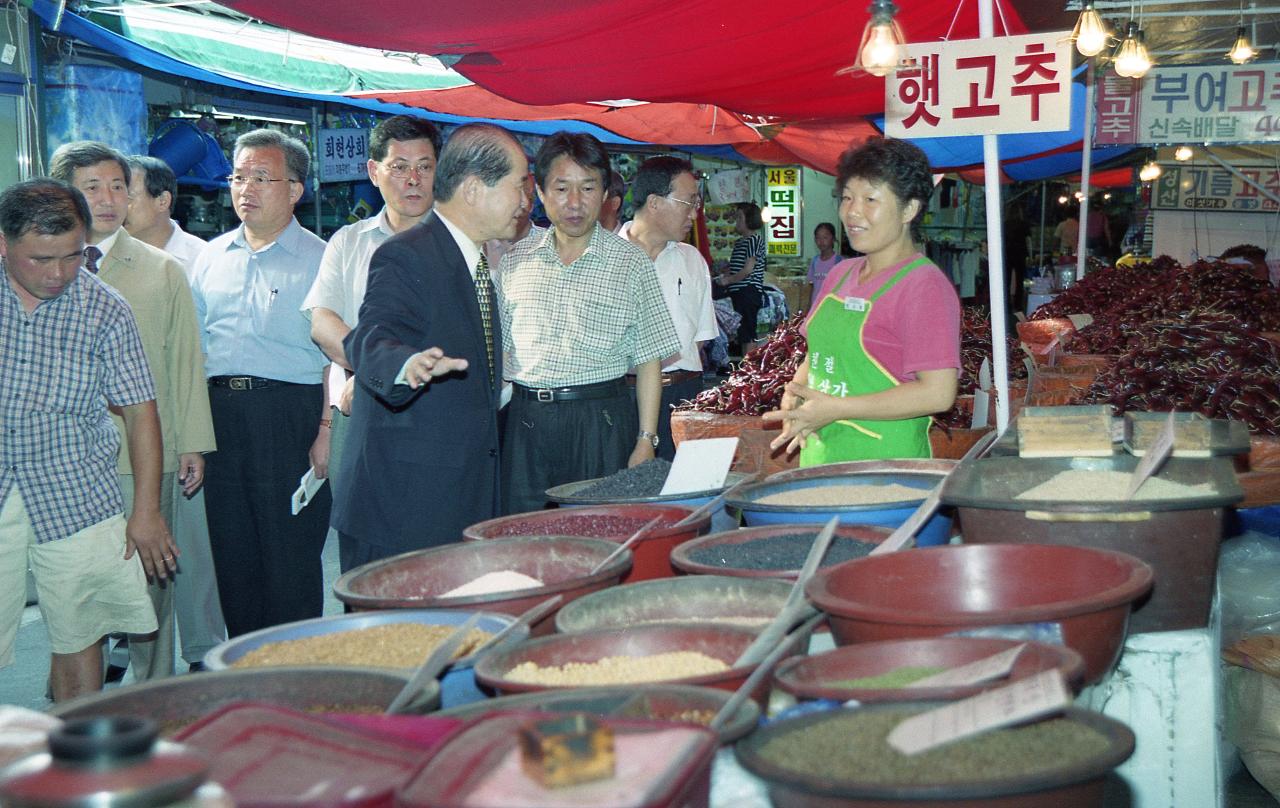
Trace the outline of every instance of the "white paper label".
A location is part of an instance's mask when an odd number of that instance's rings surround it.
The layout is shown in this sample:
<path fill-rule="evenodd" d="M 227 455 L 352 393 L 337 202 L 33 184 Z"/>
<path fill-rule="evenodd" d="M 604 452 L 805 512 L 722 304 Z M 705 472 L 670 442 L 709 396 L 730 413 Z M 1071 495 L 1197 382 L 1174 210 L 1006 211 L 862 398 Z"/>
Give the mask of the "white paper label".
<path fill-rule="evenodd" d="M 1126 494 L 1126 498 L 1132 498 L 1148 478 L 1158 471 L 1160 467 L 1173 451 L 1175 431 L 1175 412 L 1171 411 L 1161 429 L 1150 447 L 1142 458 L 1132 475 L 1129 488 Z"/>
<path fill-rule="evenodd" d="M 1005 651 L 937 674 L 906 685 L 906 687 L 943 687 L 971 685 L 1007 676 L 1011 671 L 1019 655 L 1026 648 L 1026 644 L 1022 643 Z"/>
<path fill-rule="evenodd" d="M 908 718 L 897 725 L 887 736 L 887 743 L 904 754 L 912 755 L 983 732 L 1030 720 L 1057 712 L 1070 703 L 1070 696 L 1059 670 L 1052 669 L 1003 687 Z"/>
<path fill-rule="evenodd" d="M 660 493 L 664 495 L 715 490 L 723 487 L 739 442 L 737 437 L 682 441 L 678 447 L 671 469 Z"/>
<path fill-rule="evenodd" d="M 971 415 L 971 429 L 981 429 L 987 427 L 989 416 L 989 403 L 990 395 L 987 389 L 978 389 L 974 391 L 973 406 L 973 411 Z"/>

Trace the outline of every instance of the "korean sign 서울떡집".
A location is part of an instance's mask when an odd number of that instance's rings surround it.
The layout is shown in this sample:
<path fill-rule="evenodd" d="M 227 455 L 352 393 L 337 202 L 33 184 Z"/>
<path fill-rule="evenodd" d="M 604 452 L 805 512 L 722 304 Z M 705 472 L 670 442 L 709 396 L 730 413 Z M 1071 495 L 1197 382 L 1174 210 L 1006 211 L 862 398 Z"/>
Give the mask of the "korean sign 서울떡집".
<path fill-rule="evenodd" d="M 766 170 L 767 188 L 767 206 L 765 212 L 765 224 L 768 255 L 800 256 L 801 210 L 801 171 L 798 166 L 785 167 L 771 167 Z"/>
<path fill-rule="evenodd" d="M 1151 203 L 1152 209 L 1266 213 L 1274 214 L 1280 207 L 1276 202 L 1259 191 L 1258 186 L 1280 197 L 1280 169 L 1274 164 L 1249 164 L 1232 166 L 1252 182 L 1246 182 L 1222 166 L 1190 163 L 1180 163 L 1172 165 L 1162 165 L 1163 171 L 1153 188 Z"/>
<path fill-rule="evenodd" d="M 1071 45 L 1069 32 L 1052 32 L 1029 35 L 906 45 L 906 60 L 886 81 L 885 133 L 891 137 L 908 138 L 1063 131 L 1070 128 L 1071 86 Z"/>
<path fill-rule="evenodd" d="M 318 150 L 320 181 L 327 182 L 368 179 L 368 175 L 366 166 L 368 158 L 368 129 L 321 129 L 319 133 Z"/>
<path fill-rule="evenodd" d="M 1280 62 L 1256 63 L 1241 65 L 1221 64 L 1181 67 L 1156 67 L 1140 80 L 1119 77 L 1109 72 L 1100 78 L 1097 87 L 1095 145 L 1112 145 L 1190 143 L 1218 144 L 1280 141 Z"/>

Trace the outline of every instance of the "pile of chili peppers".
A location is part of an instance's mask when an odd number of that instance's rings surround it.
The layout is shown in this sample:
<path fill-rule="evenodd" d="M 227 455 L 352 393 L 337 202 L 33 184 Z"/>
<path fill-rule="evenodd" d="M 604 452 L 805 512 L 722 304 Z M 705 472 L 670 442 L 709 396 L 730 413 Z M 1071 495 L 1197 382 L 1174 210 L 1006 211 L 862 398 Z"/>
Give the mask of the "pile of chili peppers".
<path fill-rule="evenodd" d="M 807 350 L 807 341 L 800 328 L 804 321 L 804 313 L 799 313 L 779 325 L 765 342 L 748 352 L 733 373 L 718 386 L 703 391 L 691 402 L 683 404 L 676 409 L 726 414 L 759 415 L 780 407 L 785 385 L 790 382 L 799 364 L 804 360 Z"/>
<path fill-rule="evenodd" d="M 1177 317 L 1159 319 L 1122 327 L 1123 347 L 1114 363 L 1097 377 L 1076 404 L 1110 404 L 1117 413 L 1132 411 L 1195 411 L 1211 418 L 1242 420 L 1255 433 L 1280 436 L 1280 350 L 1255 328 L 1241 323 L 1235 315 L 1214 311 L 1193 311 Z"/>
<path fill-rule="evenodd" d="M 1034 313 L 1033 320 L 1086 312 L 1093 316 L 1093 322 L 1075 333 L 1067 346 L 1068 352 L 1110 354 L 1123 351 L 1130 334 L 1138 333 L 1144 324 L 1185 315 L 1189 312 L 1214 312 L 1227 316 L 1242 326 L 1263 331 L 1280 331 L 1280 293 L 1265 280 L 1234 263 L 1201 261 L 1185 267 L 1165 255 L 1147 265 L 1124 269 L 1109 267 L 1096 270 Z"/>
<path fill-rule="evenodd" d="M 961 367 L 957 391 L 962 395 L 973 393 L 979 386 L 979 372 L 983 361 L 993 357 L 991 323 L 985 308 L 978 306 L 967 306 L 962 309 L 961 332 Z M 1006 336 L 1006 353 L 1010 380 L 1025 379 L 1028 373 L 1022 359 L 1025 355 L 1016 337 Z"/>

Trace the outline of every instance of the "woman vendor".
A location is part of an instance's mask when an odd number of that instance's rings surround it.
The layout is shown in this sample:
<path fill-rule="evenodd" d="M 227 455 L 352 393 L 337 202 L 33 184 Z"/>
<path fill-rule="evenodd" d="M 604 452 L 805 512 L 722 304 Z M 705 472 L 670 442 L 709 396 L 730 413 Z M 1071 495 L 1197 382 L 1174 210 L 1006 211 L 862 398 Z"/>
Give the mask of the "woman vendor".
<path fill-rule="evenodd" d="M 839 162 L 837 187 L 841 189 L 840 216 L 853 247 L 865 255 L 841 262 L 826 277 L 805 326 L 809 352 L 786 389 L 780 409 L 764 415 L 765 420 L 782 422 L 782 434 L 771 443 L 773 448 L 801 449 L 800 466 L 861 459 L 931 457 L 928 433 L 932 414 L 948 410 L 955 400 L 960 359 L 960 304 L 950 280 L 916 247 L 920 225 L 933 190 L 930 166 L 922 150 L 906 141 L 877 138 L 845 151 Z"/>

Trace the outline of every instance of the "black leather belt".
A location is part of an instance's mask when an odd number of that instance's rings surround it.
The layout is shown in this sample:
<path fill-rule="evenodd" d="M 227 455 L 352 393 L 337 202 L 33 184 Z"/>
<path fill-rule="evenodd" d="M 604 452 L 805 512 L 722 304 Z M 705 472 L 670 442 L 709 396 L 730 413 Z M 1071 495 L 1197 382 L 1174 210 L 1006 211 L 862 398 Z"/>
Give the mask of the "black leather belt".
<path fill-rule="evenodd" d="M 516 394 L 525 399 L 535 400 L 542 403 L 551 403 L 563 401 L 601 399 L 608 398 L 622 394 L 625 389 L 624 381 L 619 378 L 603 382 L 573 386 L 550 388 L 534 388 L 515 383 L 513 387 Z"/>
<path fill-rule="evenodd" d="M 682 370 L 675 370 L 662 373 L 661 383 L 663 387 L 668 387 L 680 383 L 695 379 L 702 379 L 702 371 Z M 636 383 L 636 377 L 633 375 L 626 375 L 627 386 L 634 387 Z"/>
<path fill-rule="evenodd" d="M 245 391 L 280 386 L 288 386 L 296 384 L 288 382 L 253 376 L 228 376 L 224 375 L 208 377 L 209 386 L 224 387 L 237 391 Z"/>

